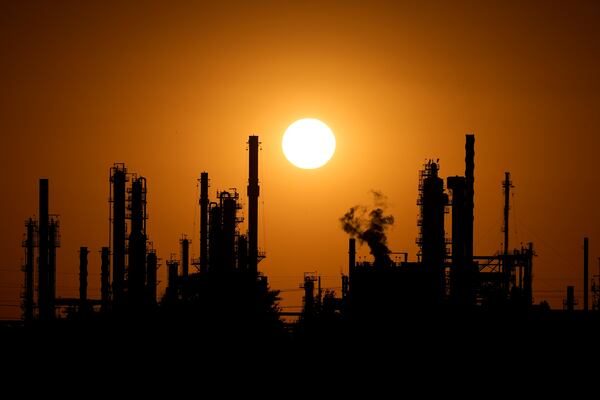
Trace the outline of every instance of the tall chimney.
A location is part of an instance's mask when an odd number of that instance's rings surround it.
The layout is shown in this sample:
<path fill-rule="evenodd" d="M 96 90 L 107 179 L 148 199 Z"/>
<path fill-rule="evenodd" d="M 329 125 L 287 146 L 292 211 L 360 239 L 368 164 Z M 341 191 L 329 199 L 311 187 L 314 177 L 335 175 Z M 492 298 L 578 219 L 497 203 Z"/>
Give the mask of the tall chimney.
<path fill-rule="evenodd" d="M 101 252 L 101 311 L 104 312 L 108 311 L 110 302 L 110 251 L 109 247 L 102 247 Z"/>
<path fill-rule="evenodd" d="M 180 240 L 181 250 L 181 256 L 182 272 L 182 276 L 184 283 L 187 279 L 189 274 L 189 241 L 185 236 Z"/>
<path fill-rule="evenodd" d="M 502 265 L 504 277 L 504 283 L 505 289 L 508 293 L 510 286 L 511 272 L 511 268 L 509 256 L 509 221 L 510 199 L 510 190 L 512 187 L 512 183 L 510 179 L 510 172 L 505 172 L 505 179 L 502 185 L 504 192 L 504 221 L 503 225 L 504 239 L 503 248 L 504 246 L 503 255 L 503 261 Z"/>
<path fill-rule="evenodd" d="M 466 152 L 465 163 L 466 199 L 465 206 L 465 260 L 469 269 L 470 269 L 473 263 L 473 250 L 474 228 L 474 160 L 475 154 L 474 150 L 475 136 L 472 134 L 466 134 L 466 144 L 465 148 Z"/>
<path fill-rule="evenodd" d="M 88 247 L 80 247 L 80 254 L 79 277 L 79 296 L 80 304 L 79 308 L 80 312 L 87 310 L 87 288 L 88 284 L 87 280 L 88 276 Z"/>
<path fill-rule="evenodd" d="M 210 229 L 209 230 L 209 241 L 208 262 L 211 273 L 222 269 L 222 257 L 223 253 L 222 232 L 222 210 L 220 206 L 215 203 L 212 203 L 210 208 L 209 215 L 210 215 L 209 222 Z"/>
<path fill-rule="evenodd" d="M 223 268 L 229 271 L 235 269 L 236 260 L 235 247 L 236 242 L 235 238 L 236 230 L 236 218 L 237 204 L 235 198 L 227 192 L 221 192 L 220 196 L 220 201 L 222 213 L 222 251 L 223 251 L 221 260 Z"/>
<path fill-rule="evenodd" d="M 526 250 L 527 254 L 527 260 L 523 283 L 524 291 L 525 298 L 528 306 L 532 305 L 533 299 L 533 275 L 532 271 L 533 267 L 533 260 L 534 252 L 533 243 L 529 242 Z"/>
<path fill-rule="evenodd" d="M 510 172 L 505 172 L 505 179 L 503 183 L 504 195 L 504 225 L 503 229 L 504 233 L 504 255 L 508 257 L 509 247 L 509 221 L 510 199 L 510 190 L 512 187 L 512 183 L 510 179 Z"/>
<path fill-rule="evenodd" d="M 589 260 L 589 240 L 586 236 L 584 239 L 584 259 L 583 282 L 583 308 L 586 313 L 589 309 L 588 295 L 589 283 L 589 272 L 588 268 Z"/>
<path fill-rule="evenodd" d="M 354 272 L 356 264 L 356 238 L 349 238 L 349 256 L 348 260 L 349 264 L 348 269 L 348 276 L 346 282 L 346 296 L 352 293 Z"/>
<path fill-rule="evenodd" d="M 38 243 L 39 248 L 38 271 L 38 303 L 40 320 L 46 320 L 51 318 L 48 306 L 48 266 L 49 258 L 48 254 L 49 240 L 49 184 L 48 179 L 39 179 L 39 228 L 38 232 L 39 236 Z"/>
<path fill-rule="evenodd" d="M 126 206 L 125 207 L 126 199 L 126 170 L 124 164 L 115 164 L 111 170 L 112 172 L 111 178 L 112 186 L 112 245 L 113 267 L 113 276 L 112 289 L 113 301 L 116 305 L 121 302 L 123 298 L 124 292 L 125 264 L 125 246 L 126 224 L 125 220 Z"/>
<path fill-rule="evenodd" d="M 35 230 L 36 226 L 35 221 L 31 218 L 29 218 L 26 223 L 26 238 L 24 244 L 26 251 L 25 280 L 25 285 L 24 318 L 26 322 L 30 322 L 33 318 L 34 312 L 33 308 L 34 306 L 34 274 L 35 252 Z"/>
<path fill-rule="evenodd" d="M 248 199 L 248 232 L 249 254 L 249 270 L 253 273 L 257 273 L 258 257 L 258 199 L 260 189 L 258 179 L 258 157 L 259 143 L 258 136 L 249 136 L 249 180 L 247 189 Z"/>
<path fill-rule="evenodd" d="M 209 200 L 208 196 L 209 180 L 207 172 L 202 172 L 200 179 L 200 269 L 201 273 L 206 273 L 208 269 L 208 212 Z"/>

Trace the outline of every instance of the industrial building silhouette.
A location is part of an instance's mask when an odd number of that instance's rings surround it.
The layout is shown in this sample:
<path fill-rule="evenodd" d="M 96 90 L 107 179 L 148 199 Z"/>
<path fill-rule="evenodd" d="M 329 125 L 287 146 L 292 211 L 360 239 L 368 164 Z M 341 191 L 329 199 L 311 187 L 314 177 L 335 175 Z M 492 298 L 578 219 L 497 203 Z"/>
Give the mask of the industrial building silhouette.
<path fill-rule="evenodd" d="M 159 299 L 157 291 L 157 270 L 160 260 L 150 244 L 147 224 L 147 179 L 129 171 L 123 163 L 110 167 L 110 242 L 101 251 L 101 299 L 88 298 L 87 290 L 89 249 L 80 247 L 79 298 L 56 298 L 56 250 L 60 245 L 59 220 L 49 209 L 49 180 L 39 179 L 39 218 L 26 220 L 23 308 L 24 326 L 41 326 L 69 321 L 100 324 L 120 323 L 203 328 L 212 326 L 218 334 L 239 330 L 240 326 L 249 327 L 257 335 L 302 335 L 377 326 L 372 321 L 393 325 L 412 318 L 476 318 L 498 316 L 548 315 L 548 309 L 533 303 L 533 262 L 535 254 L 532 242 L 511 251 L 508 236 L 510 190 L 513 186 L 508 171 L 502 185 L 504 192 L 504 249 L 493 255 L 477 255 L 473 252 L 475 173 L 475 136 L 466 135 L 464 176 L 441 177 L 439 160 L 427 160 L 419 174 L 418 200 L 419 252 L 416 260 L 410 261 L 407 252 L 393 260 L 384 232 L 394 219 L 377 205 L 381 195 L 375 192 L 376 204 L 372 209 L 351 208 L 340 220 L 343 228 L 351 236 L 348 245 L 348 274 L 341 277 L 342 289 L 339 298 L 332 290 L 322 290 L 318 274 L 305 274 L 302 284 L 304 291 L 303 312 L 283 313 L 277 305 L 278 292 L 270 289 L 267 278 L 259 271 L 258 264 L 265 256 L 258 246 L 258 200 L 260 193 L 258 177 L 259 137 L 250 135 L 248 142 L 249 158 L 247 232 L 240 232 L 240 198 L 237 189 L 217 191 L 215 199 L 209 199 L 209 176 L 207 172 L 200 173 L 199 259 L 190 259 L 190 241 L 185 235 L 180 238 L 181 253 L 166 260 L 168 283 L 164 295 Z M 356 261 L 356 240 L 369 246 L 374 261 Z M 588 310 L 587 238 L 585 252 L 584 310 Z M 566 310 L 573 312 L 575 300 L 570 286 L 565 305 Z M 298 323 L 284 325 L 281 316 L 299 316 Z M 598 309 L 598 289 L 593 285 L 593 308 Z M 445 227 L 445 215 L 451 214 L 451 227 Z"/>

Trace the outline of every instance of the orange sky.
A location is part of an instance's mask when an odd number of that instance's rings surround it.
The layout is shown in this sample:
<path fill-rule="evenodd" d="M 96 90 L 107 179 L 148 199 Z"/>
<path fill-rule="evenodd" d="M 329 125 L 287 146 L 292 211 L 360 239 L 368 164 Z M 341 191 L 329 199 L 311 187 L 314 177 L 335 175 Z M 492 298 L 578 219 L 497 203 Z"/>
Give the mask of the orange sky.
<path fill-rule="evenodd" d="M 502 195 L 500 185 L 505 170 L 511 171 L 515 186 L 511 242 L 533 241 L 539 255 L 534 264 L 534 300 L 548 299 L 560 308 L 565 285 L 581 286 L 582 236 L 589 235 L 594 275 L 600 237 L 599 179 L 596 170 L 600 125 L 600 7 L 594 2 L 464 2 L 336 2 L 318 1 L 228 2 L 218 5 L 184 4 L 91 5 L 86 2 L 4 3 L 0 4 L 0 122 L 1 141 L 0 174 L 5 186 L 0 209 L 0 318 L 16 318 L 23 252 L 21 245 L 24 219 L 37 212 L 37 179 L 50 178 L 51 212 L 61 214 L 62 247 L 58 255 L 58 296 L 77 296 L 78 246 L 90 247 L 90 297 L 99 297 L 99 249 L 108 242 L 108 170 L 115 160 L 148 178 L 149 235 L 162 259 L 177 251 L 182 232 L 193 238 L 197 177 L 203 169 L 211 173 L 212 190 L 237 187 L 244 196 L 247 177 L 246 136 L 258 133 L 262 142 L 259 241 L 269 257 L 259 265 L 275 288 L 296 289 L 304 271 L 320 271 L 327 286 L 337 286 L 347 263 L 347 239 L 337 220 L 351 206 L 368 200 L 372 188 L 387 194 L 396 223 L 390 235 L 390 248 L 415 254 L 418 170 L 426 158 L 440 158 L 442 176 L 464 174 L 464 133 L 476 133 L 475 227 L 477 255 L 493 253 L 501 244 Z M 286 161 L 279 147 L 284 129 L 302 116 L 322 119 L 336 132 L 337 152 L 326 167 L 311 171 L 297 169 Z M 285 292 L 289 305 L 300 305 L 300 292 Z M 192 244 L 197 257 L 198 240 Z"/>

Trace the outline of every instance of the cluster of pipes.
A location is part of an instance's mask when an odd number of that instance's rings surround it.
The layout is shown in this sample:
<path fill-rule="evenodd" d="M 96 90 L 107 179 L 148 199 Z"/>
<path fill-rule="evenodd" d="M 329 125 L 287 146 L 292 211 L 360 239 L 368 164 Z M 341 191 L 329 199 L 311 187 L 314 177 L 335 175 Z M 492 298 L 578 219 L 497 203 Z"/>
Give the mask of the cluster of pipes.
<path fill-rule="evenodd" d="M 101 249 L 101 300 L 89 299 L 87 295 L 88 261 L 88 247 L 80 247 L 79 299 L 56 298 L 56 248 L 60 246 L 58 216 L 49 214 L 49 179 L 39 179 L 39 220 L 30 217 L 26 222 L 26 235 L 23 245 L 25 249 L 25 279 L 23 299 L 24 320 L 29 322 L 37 317 L 41 320 L 50 320 L 56 318 L 56 306 L 74 306 L 81 312 L 86 312 L 99 305 L 102 312 L 124 308 L 139 309 L 155 307 L 157 303 L 157 276 L 158 258 L 155 250 L 148 246 L 148 236 L 146 231 L 147 211 L 147 186 L 145 178 L 127 172 L 125 164 L 117 163 L 110 170 L 110 245 Z M 237 230 L 239 203 L 239 196 L 236 190 L 217 192 L 218 202 L 210 202 L 208 195 L 208 173 L 202 172 L 200 178 L 200 257 L 197 263 L 200 273 L 214 272 L 237 269 L 257 274 L 257 266 L 261 256 L 258 250 L 258 155 L 259 145 L 258 136 L 249 136 L 248 224 L 248 235 L 240 235 Z M 187 278 L 189 271 L 189 240 L 185 237 L 180 241 L 182 252 L 181 261 L 183 278 Z M 173 291 L 178 279 L 178 261 L 168 260 L 168 293 Z M 36 248 L 37 252 L 37 305 L 35 301 L 35 272 Z M 110 270 L 112 257 L 112 275 Z"/>

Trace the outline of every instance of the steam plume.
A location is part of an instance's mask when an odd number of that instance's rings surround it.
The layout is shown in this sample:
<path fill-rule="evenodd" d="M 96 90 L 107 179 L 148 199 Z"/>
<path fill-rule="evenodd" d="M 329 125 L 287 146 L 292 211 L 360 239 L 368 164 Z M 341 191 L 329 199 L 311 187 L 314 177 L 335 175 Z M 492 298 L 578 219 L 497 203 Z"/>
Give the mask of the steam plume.
<path fill-rule="evenodd" d="M 374 208 L 369 208 L 361 205 L 353 207 L 340 218 L 343 230 L 347 233 L 357 238 L 360 243 L 367 243 L 370 249 L 370 253 L 375 257 L 375 265 L 380 266 L 388 265 L 392 262 L 389 256 L 390 250 L 387 245 L 386 229 L 394 223 L 394 217 L 391 215 L 385 215 L 384 212 L 387 207 L 386 198 L 380 191 L 372 191 Z"/>

